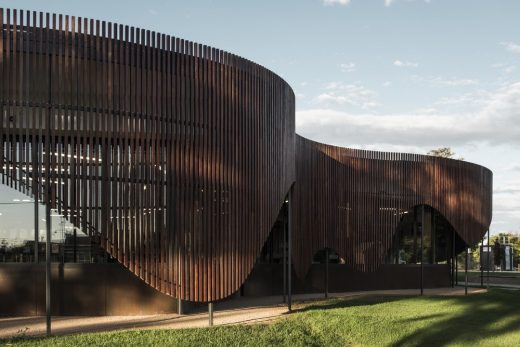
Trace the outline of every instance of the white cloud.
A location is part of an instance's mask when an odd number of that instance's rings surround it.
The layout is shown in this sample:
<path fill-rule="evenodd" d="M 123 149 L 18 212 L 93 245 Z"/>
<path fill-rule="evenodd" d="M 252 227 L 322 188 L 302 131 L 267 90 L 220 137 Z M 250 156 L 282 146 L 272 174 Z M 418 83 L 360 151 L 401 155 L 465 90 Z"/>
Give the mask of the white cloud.
<path fill-rule="evenodd" d="M 520 201 L 515 194 L 495 194 L 493 201 L 493 213 L 503 216 L 507 216 L 511 218 L 520 218 Z"/>
<path fill-rule="evenodd" d="M 417 75 L 412 75 L 411 77 L 412 81 L 419 82 L 425 82 L 430 84 L 445 87 L 443 86 L 456 87 L 473 86 L 479 84 L 479 81 L 475 79 L 463 78 L 446 78 L 438 76 L 436 77 L 425 77 Z"/>
<path fill-rule="evenodd" d="M 406 61 L 396 60 L 392 63 L 396 66 L 399 67 L 408 67 L 417 68 L 419 64 L 414 62 Z"/>
<path fill-rule="evenodd" d="M 443 97 L 435 103 L 436 106 L 441 107 L 448 107 L 451 111 L 458 109 L 462 110 L 467 113 L 470 112 L 477 112 L 486 106 L 493 94 L 484 90 L 478 90 L 469 93 L 459 94 L 453 96 Z"/>
<path fill-rule="evenodd" d="M 323 4 L 327 6 L 338 5 L 346 6 L 346 5 L 350 4 L 351 0 L 323 0 Z"/>
<path fill-rule="evenodd" d="M 331 84 L 318 98 L 321 103 L 354 104 L 361 107 L 365 112 L 352 113 L 324 108 L 298 111 L 296 120 L 297 132 L 312 139 L 337 145 L 349 146 L 353 144 L 368 145 L 393 145 L 417 147 L 426 149 L 442 146 L 460 146 L 478 143 L 520 145 L 520 82 L 512 84 L 489 95 L 476 111 L 455 113 L 436 113 L 432 110 L 419 110 L 415 113 L 393 114 L 380 114 L 367 112 L 372 107 L 367 107 L 373 101 L 374 93 L 358 85 Z"/>
<path fill-rule="evenodd" d="M 382 83 L 382 86 L 385 87 L 389 87 L 393 84 L 392 83 L 391 81 L 386 81 Z"/>
<path fill-rule="evenodd" d="M 340 5 L 345 6 L 350 4 L 352 0 L 322 0 L 323 4 L 327 6 L 338 5 Z M 388 0 L 384 0 L 384 6 L 389 7 L 397 2 L 398 0 Z M 413 2 L 416 0 L 400 0 L 398 1 Z M 423 0 L 424 2 L 429 4 L 432 0 Z"/>
<path fill-rule="evenodd" d="M 512 73 L 516 68 L 516 66 L 507 66 L 509 67 L 505 67 L 502 71 L 507 74 Z"/>
<path fill-rule="evenodd" d="M 340 64 L 340 68 L 342 72 L 352 72 L 356 70 L 356 66 L 355 63 L 351 62 L 347 62 L 349 63 L 344 63 Z"/>
<path fill-rule="evenodd" d="M 508 164 L 501 167 L 500 168 L 501 171 L 504 172 L 511 172 L 520 171 L 520 163 L 516 162 L 517 163 L 508 163 Z"/>
<path fill-rule="evenodd" d="M 499 69 L 502 73 L 507 74 L 509 74 L 516 70 L 516 66 L 515 65 L 511 65 L 500 63 L 496 63 L 491 65 L 491 67 L 494 69 Z"/>
<path fill-rule="evenodd" d="M 506 183 L 498 187 L 494 188 L 493 193 L 496 194 L 519 194 L 520 192 L 520 182 L 506 182 Z"/>
<path fill-rule="evenodd" d="M 384 5 L 387 7 L 391 6 L 391 5 L 396 3 L 398 1 L 396 0 L 384 0 Z M 429 4 L 432 1 L 430 0 L 424 0 L 424 2 Z M 414 0 L 406 0 L 406 2 L 412 2 L 416 0 Z"/>
<path fill-rule="evenodd" d="M 470 79 L 450 79 L 436 78 L 432 81 L 435 83 L 446 86 L 467 86 L 474 85 L 478 84 L 478 80 Z"/>
<path fill-rule="evenodd" d="M 322 89 L 322 93 L 317 96 L 314 100 L 315 103 L 323 106 L 340 105 L 348 105 L 360 108 L 364 110 L 371 109 L 377 106 L 379 104 L 375 101 L 376 93 L 373 91 L 357 84 L 345 84 L 341 82 L 330 82 Z"/>
<path fill-rule="evenodd" d="M 505 46 L 508 51 L 515 53 L 520 53 L 520 44 L 519 44 L 512 42 L 501 42 L 501 45 Z"/>

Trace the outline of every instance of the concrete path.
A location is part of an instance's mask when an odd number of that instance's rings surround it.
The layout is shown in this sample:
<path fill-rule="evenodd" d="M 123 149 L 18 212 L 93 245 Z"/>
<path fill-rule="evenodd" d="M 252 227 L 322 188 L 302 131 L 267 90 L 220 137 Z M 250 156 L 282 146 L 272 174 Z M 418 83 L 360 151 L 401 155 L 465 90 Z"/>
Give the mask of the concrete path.
<path fill-rule="evenodd" d="M 139 316 L 107 316 L 85 317 L 56 317 L 52 319 L 52 330 L 54 335 L 61 335 L 92 332 L 139 329 L 172 329 L 208 327 L 208 314 L 199 310 L 185 315 L 167 314 Z M 280 296 L 254 298 L 244 297 L 231 299 L 215 304 L 214 325 L 249 324 L 270 321 L 288 313 L 286 304 L 283 304 Z M 0 339 L 19 335 L 34 336 L 43 336 L 45 332 L 45 317 L 0 318 Z M 396 290 L 332 293 L 328 296 L 333 298 L 369 295 L 419 295 L 419 290 Z M 425 295 L 464 295 L 464 287 L 451 288 L 425 289 Z M 295 308 L 301 303 L 323 299 L 325 295 L 321 294 L 310 294 L 294 295 L 293 300 Z M 485 289 L 475 288 L 468 288 L 468 292 L 472 294 L 487 292 Z"/>
<path fill-rule="evenodd" d="M 489 286 L 494 288 L 511 289 L 520 289 L 520 285 L 506 284 L 504 284 L 490 283 Z M 478 282 L 468 282 L 468 286 L 475 287 L 480 287 L 482 283 Z M 484 287 L 488 286 L 487 285 L 486 281 L 484 281 Z M 459 282 L 459 286 L 463 286 L 464 284 Z"/>

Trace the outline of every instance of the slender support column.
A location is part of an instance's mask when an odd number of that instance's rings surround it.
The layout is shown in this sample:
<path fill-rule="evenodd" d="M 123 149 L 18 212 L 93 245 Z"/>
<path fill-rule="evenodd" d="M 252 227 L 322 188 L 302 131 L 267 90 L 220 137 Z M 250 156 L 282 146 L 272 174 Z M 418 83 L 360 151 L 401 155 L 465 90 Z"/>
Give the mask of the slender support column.
<path fill-rule="evenodd" d="M 287 269 L 288 291 L 288 310 L 291 311 L 292 309 L 292 270 L 291 272 L 292 264 L 292 186 L 289 192 L 288 205 L 288 248 Z"/>
<path fill-rule="evenodd" d="M 48 103 L 46 119 L 46 130 L 45 147 L 46 151 L 45 166 L 46 170 L 45 191 L 46 219 L 46 266 L 45 277 L 46 289 L 45 293 L 46 301 L 46 335 L 50 336 L 52 331 L 51 328 L 51 213 L 52 193 L 51 170 L 51 135 L 52 93 L 52 62 L 51 55 L 49 55 L 48 60 L 49 64 L 48 69 Z"/>
<path fill-rule="evenodd" d="M 209 302 L 208 305 L 209 321 L 209 326 L 213 326 L 213 316 L 214 306 L 213 302 Z"/>
<path fill-rule="evenodd" d="M 35 178 L 33 178 L 33 185 L 32 187 L 34 199 L 34 261 L 37 265 L 39 262 L 39 220 L 38 191 L 38 187 L 37 182 Z M 31 150 L 36 151 L 34 148 Z M 32 169 L 36 171 L 36 168 Z"/>
<path fill-rule="evenodd" d="M 325 259 L 326 257 L 325 264 L 325 298 L 328 298 L 328 294 L 329 288 L 328 289 L 329 283 L 329 250 L 330 249 L 326 248 L 325 253 Z"/>
<path fill-rule="evenodd" d="M 437 235 L 436 231 L 435 214 L 432 208 L 431 213 L 431 236 L 430 240 L 432 252 L 431 262 L 432 264 L 436 264 L 437 260 L 436 261 L 437 256 L 436 243 L 436 235 Z"/>
<path fill-rule="evenodd" d="M 75 263 L 78 262 L 77 255 L 77 231 L 75 227 L 73 230 L 73 258 Z"/>
<path fill-rule="evenodd" d="M 452 233 L 452 248 L 453 276 L 452 287 L 455 287 L 455 285 L 458 285 L 458 262 L 455 250 L 455 241 L 456 243 L 455 234 L 455 230 L 453 230 Z"/>
<path fill-rule="evenodd" d="M 286 303 L 287 287 L 287 223 L 284 223 L 283 236 L 283 257 L 282 261 L 283 265 L 283 303 Z"/>
<path fill-rule="evenodd" d="M 484 246 L 484 239 L 483 237 L 482 243 L 480 255 L 481 259 L 480 260 L 480 264 L 481 276 L 480 274 L 481 282 L 481 288 L 484 288 L 484 282 L 483 278 L 484 276 L 484 272 L 482 258 Z"/>
<path fill-rule="evenodd" d="M 424 293 L 424 269 L 423 262 L 424 264 L 424 259 L 423 252 L 424 254 L 423 242 L 423 238 L 425 230 L 425 209 L 424 205 L 422 205 L 421 218 L 421 232 L 420 253 L 420 277 L 421 275 L 420 283 L 420 291 L 421 297 Z"/>
<path fill-rule="evenodd" d="M 459 283 L 459 257 L 458 259 L 456 254 L 455 257 L 455 283 L 458 287 Z"/>
<path fill-rule="evenodd" d="M 183 310 L 182 301 L 179 297 L 178 299 L 177 304 L 177 311 L 178 315 L 183 315 Z"/>
<path fill-rule="evenodd" d="M 455 283 L 458 287 L 459 284 L 458 283 L 458 258 L 456 254 L 455 257 Z"/>
<path fill-rule="evenodd" d="M 487 288 L 489 291 L 489 280 L 490 262 L 491 251 L 490 242 L 490 230 L 488 230 L 487 237 L 487 275 Z"/>
<path fill-rule="evenodd" d="M 465 295 L 467 295 L 468 291 L 468 260 L 469 254 L 468 249 L 466 244 L 466 249 L 465 266 Z"/>
<path fill-rule="evenodd" d="M 178 298 L 177 307 L 177 311 L 178 315 L 182 315 L 184 314 L 181 296 L 181 288 L 182 290 L 181 283 L 181 264 L 182 260 L 181 253 L 181 249 L 179 245 L 178 250 L 178 259 L 177 284 L 177 294 Z"/>
<path fill-rule="evenodd" d="M 49 197 L 46 206 L 46 268 L 45 274 L 46 282 L 45 280 L 46 286 L 45 294 L 46 300 L 46 335 L 49 336 L 51 335 L 51 226 L 50 199 Z M 46 194 L 50 194 L 50 189 L 48 189 Z"/>

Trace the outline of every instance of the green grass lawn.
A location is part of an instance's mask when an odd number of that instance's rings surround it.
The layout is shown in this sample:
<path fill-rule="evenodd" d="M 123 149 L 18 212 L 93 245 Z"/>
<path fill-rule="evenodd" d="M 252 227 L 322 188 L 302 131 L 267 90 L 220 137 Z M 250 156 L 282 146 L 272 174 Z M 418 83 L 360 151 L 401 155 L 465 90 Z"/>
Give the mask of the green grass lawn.
<path fill-rule="evenodd" d="M 520 291 L 493 290 L 486 294 L 455 297 L 390 297 L 372 296 L 324 301 L 299 306 L 297 312 L 267 324 L 218 327 L 198 329 L 172 330 L 150 330 L 107 333 L 97 333 L 50 338 L 32 339 L 22 338 L 10 341 L 0 341 L 0 345 L 7 343 L 17 346 L 118 346 L 122 345 L 137 346 L 306 346 L 463 346 L 520 346 Z"/>
<path fill-rule="evenodd" d="M 499 285 L 503 284 L 510 285 L 515 285 L 520 286 L 520 272 L 511 272 L 507 271 L 501 272 L 496 272 L 490 271 L 489 276 L 490 284 Z M 468 272 L 468 282 L 481 284 L 481 272 L 479 271 L 472 270 Z M 458 280 L 459 285 L 463 285 L 465 280 L 465 275 L 464 270 L 459 269 L 458 274 Z M 484 270 L 483 277 L 484 287 L 487 283 L 487 272 Z"/>

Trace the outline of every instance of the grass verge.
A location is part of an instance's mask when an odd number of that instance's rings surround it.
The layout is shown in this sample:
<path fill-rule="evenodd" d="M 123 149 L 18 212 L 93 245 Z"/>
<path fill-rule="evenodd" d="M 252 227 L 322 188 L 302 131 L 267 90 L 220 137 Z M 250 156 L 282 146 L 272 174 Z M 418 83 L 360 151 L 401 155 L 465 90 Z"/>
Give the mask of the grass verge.
<path fill-rule="evenodd" d="M 295 313 L 269 324 L 243 325 L 195 329 L 171 330 L 143 330 L 105 333 L 95 333 L 46 338 L 20 338 L 12 340 L 0 340 L 0 345 L 5 344 L 16 346 L 174 346 L 379 346 L 516 346 L 520 344 L 520 291 L 493 290 L 485 294 L 447 297 L 433 296 L 418 297 L 374 296 L 331 300 L 301 305 Z"/>

